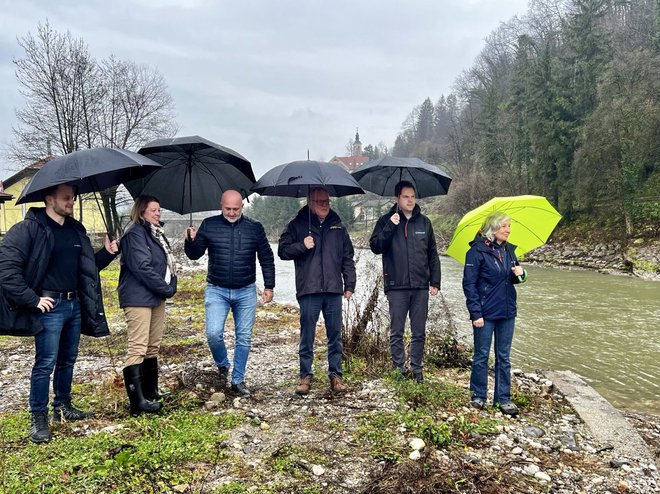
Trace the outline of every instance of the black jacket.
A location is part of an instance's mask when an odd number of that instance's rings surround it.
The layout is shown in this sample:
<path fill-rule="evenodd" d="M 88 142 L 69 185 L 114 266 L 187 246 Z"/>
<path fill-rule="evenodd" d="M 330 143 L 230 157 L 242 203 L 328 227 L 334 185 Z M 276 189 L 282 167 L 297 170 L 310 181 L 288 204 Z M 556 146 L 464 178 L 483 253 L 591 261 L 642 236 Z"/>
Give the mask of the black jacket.
<path fill-rule="evenodd" d="M 203 256 L 207 248 L 209 258 L 207 280 L 211 284 L 226 288 L 242 288 L 256 282 L 256 256 L 259 260 L 266 289 L 273 289 L 275 285 L 275 274 L 274 257 L 262 224 L 243 215 L 233 224 L 220 215 L 204 219 L 198 230 L 194 241 L 185 240 L 185 252 L 188 258 L 195 260 Z"/>
<path fill-rule="evenodd" d="M 52 230 L 48 226 L 45 208 L 30 208 L 24 220 L 11 227 L 0 246 L 0 334 L 7 334 L 17 336 L 31 336 L 41 332 L 40 311 L 37 307 L 40 298 L 37 293 L 44 278 L 54 243 Z M 109 331 L 105 315 L 98 271 L 108 265 L 116 257 L 102 247 L 95 255 L 83 224 L 67 216 L 65 221 L 70 222 L 78 233 L 82 247 L 78 276 L 78 295 L 81 307 L 81 330 L 83 334 L 97 337 L 109 335 Z"/>
<path fill-rule="evenodd" d="M 174 276 L 169 284 L 164 281 L 167 267 L 167 256 L 161 244 L 152 234 L 150 224 L 146 222 L 130 225 L 121 239 L 121 250 L 120 271 L 118 289 L 120 307 L 158 307 L 165 298 L 172 297 L 176 291 L 176 277 Z"/>
<path fill-rule="evenodd" d="M 321 293 L 341 294 L 347 291 L 355 292 L 356 274 L 354 262 L 354 249 L 347 231 L 338 215 L 332 209 L 321 224 L 315 214 L 310 217 L 308 206 L 304 206 L 293 220 L 289 223 L 279 239 L 278 255 L 283 260 L 293 260 L 295 265 L 296 289 L 296 294 L 298 298 L 305 295 Z M 303 242 L 305 237 L 309 236 L 310 228 L 315 244 L 315 248 L 307 249 Z"/>
<path fill-rule="evenodd" d="M 422 214 L 419 206 L 415 205 L 412 215 L 409 220 L 400 212 L 401 221 L 397 226 L 390 221 L 390 217 L 398 211 L 396 203 L 390 211 L 379 219 L 370 238 L 370 246 L 373 253 L 382 255 L 382 260 L 384 280 L 384 291 L 403 289 L 427 289 L 431 286 L 440 289 L 441 273 L 440 265 L 433 228 L 430 220 Z"/>
<path fill-rule="evenodd" d="M 498 244 L 494 242 L 489 242 L 484 237 L 478 236 L 470 244 L 470 248 L 466 255 L 466 261 L 464 269 L 463 286 L 467 307 L 472 321 L 482 318 L 489 320 L 506 319 L 516 317 L 517 313 L 517 294 L 514 285 L 526 281 L 527 276 L 526 272 L 519 278 L 513 274 L 511 268 L 519 263 L 515 253 L 516 245 L 509 243 Z"/>

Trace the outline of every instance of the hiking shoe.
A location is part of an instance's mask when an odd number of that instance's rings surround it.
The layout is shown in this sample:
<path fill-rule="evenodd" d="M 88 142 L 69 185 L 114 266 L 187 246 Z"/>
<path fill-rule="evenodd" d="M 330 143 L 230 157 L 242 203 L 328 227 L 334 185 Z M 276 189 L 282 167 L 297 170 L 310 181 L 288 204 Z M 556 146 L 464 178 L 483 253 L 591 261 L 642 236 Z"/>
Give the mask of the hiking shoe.
<path fill-rule="evenodd" d="M 226 388 L 229 372 L 229 367 L 221 366 L 222 367 L 218 367 L 218 371 L 221 387 L 222 389 Z"/>
<path fill-rule="evenodd" d="M 29 432 L 29 439 L 33 442 L 38 444 L 48 442 L 51 440 L 51 435 L 48 422 L 48 412 L 31 412 L 31 422 Z"/>
<path fill-rule="evenodd" d="M 250 391 L 244 383 L 245 382 L 241 382 L 239 383 L 232 383 L 231 385 L 231 389 L 234 393 L 244 397 L 249 396 L 251 395 Z"/>
<path fill-rule="evenodd" d="M 301 379 L 299 383 L 295 389 L 295 394 L 301 395 L 305 395 L 309 394 L 310 390 L 311 390 L 312 376 L 306 376 Z"/>
<path fill-rule="evenodd" d="M 65 421 L 76 421 L 94 417 L 94 412 L 87 412 L 77 409 L 70 404 L 64 404 L 53 407 L 53 422 L 61 422 L 63 418 Z"/>
<path fill-rule="evenodd" d="M 395 372 L 397 375 L 397 377 L 399 377 L 403 379 L 411 379 L 413 378 L 413 374 L 411 370 L 407 368 L 395 367 Z"/>
<path fill-rule="evenodd" d="M 485 400 L 480 398 L 472 398 L 471 402 L 470 400 L 470 405 L 474 408 L 481 410 L 483 410 L 485 406 Z"/>
<path fill-rule="evenodd" d="M 420 372 L 414 372 L 413 375 L 413 379 L 419 384 L 424 384 L 424 381 L 423 374 L 420 370 Z"/>
<path fill-rule="evenodd" d="M 338 394 L 346 392 L 348 388 L 343 382 L 341 377 L 335 375 L 330 378 L 330 388 L 332 393 Z"/>
<path fill-rule="evenodd" d="M 515 404 L 510 402 L 511 403 L 501 404 L 498 405 L 500 410 L 503 414 L 508 415 L 514 417 L 518 415 L 519 411 Z"/>

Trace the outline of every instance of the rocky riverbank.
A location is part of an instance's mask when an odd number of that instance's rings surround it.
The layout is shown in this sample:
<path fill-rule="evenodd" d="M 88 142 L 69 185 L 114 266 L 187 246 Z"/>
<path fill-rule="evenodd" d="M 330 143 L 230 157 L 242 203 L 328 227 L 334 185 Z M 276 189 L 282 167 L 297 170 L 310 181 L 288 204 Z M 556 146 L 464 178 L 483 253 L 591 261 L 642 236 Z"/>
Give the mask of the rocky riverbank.
<path fill-rule="evenodd" d="M 0 486 L 24 486 L 10 492 L 29 492 L 30 480 L 38 476 L 54 475 L 63 492 L 89 492 L 88 479 L 98 474 L 97 461 L 116 476 L 95 488 L 95 492 L 139 492 L 150 487 L 161 492 L 199 493 L 406 493 L 660 493 L 660 479 L 654 462 L 617 455 L 608 444 L 599 444 L 556 386 L 539 372 L 531 374 L 514 371 L 513 390 L 522 415 L 512 420 L 492 408 L 477 411 L 469 407 L 467 370 L 428 368 L 424 386 L 395 377 L 385 367 L 373 368 L 365 358 L 352 358 L 346 364 L 346 378 L 351 390 L 342 397 L 330 394 L 325 377 L 324 331 L 318 331 L 316 379 L 312 393 L 304 398 L 293 394 L 297 371 L 298 316 L 296 307 L 271 305 L 259 308 L 246 382 L 254 393 L 248 398 L 238 398 L 218 386 L 217 376 L 201 329 L 199 287 L 183 284 L 180 297 L 168 304 L 168 330 L 161 354 L 162 383 L 171 391 L 162 416 L 134 419 L 127 415 L 127 403 L 120 376 L 125 330 L 121 316 L 115 313 L 111 318 L 113 335 L 103 341 L 84 339 L 75 376 L 78 403 L 97 411 L 96 420 L 56 425 L 52 444 L 36 446 L 26 442 L 27 417 L 24 413 L 33 348 L 30 339 L 0 339 L 0 423 L 5 429 L 0 436 L 0 463 L 4 472 Z M 190 415 L 200 421 L 213 416 L 218 421 L 191 446 L 208 452 L 194 459 L 183 457 L 168 465 L 165 452 L 173 448 L 167 431 L 183 430 Z M 630 414 L 626 419 L 641 433 L 657 460 L 660 453 L 660 418 Z M 63 445 L 74 444 L 87 451 L 90 442 L 100 442 L 101 451 L 91 449 L 80 464 L 60 466 Z M 136 431 L 145 427 L 160 439 L 154 452 L 161 460 L 144 467 L 141 434 Z M 134 485 L 131 460 L 145 484 Z M 30 465 L 37 454 L 43 464 Z M 17 422 L 17 433 L 8 431 Z M 228 331 L 230 349 L 234 341 Z"/>

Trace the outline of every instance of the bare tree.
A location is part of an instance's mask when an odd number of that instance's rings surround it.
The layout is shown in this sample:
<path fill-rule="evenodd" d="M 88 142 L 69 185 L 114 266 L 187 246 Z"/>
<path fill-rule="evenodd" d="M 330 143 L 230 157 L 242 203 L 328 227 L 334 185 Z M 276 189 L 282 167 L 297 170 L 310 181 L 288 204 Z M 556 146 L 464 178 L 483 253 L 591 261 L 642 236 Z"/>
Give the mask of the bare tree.
<path fill-rule="evenodd" d="M 92 58 L 83 39 L 74 39 L 68 31 L 64 34 L 58 33 L 47 23 L 38 24 L 36 36 L 29 34 L 17 41 L 25 51 L 25 57 L 13 61 L 16 67 L 16 75 L 20 90 L 25 99 L 25 106 L 16 112 L 18 124 L 13 130 L 15 140 L 9 147 L 8 158 L 22 164 L 36 161 L 50 154 L 66 154 L 79 149 L 98 147 L 115 147 L 134 150 L 155 138 L 175 135 L 177 128 L 174 119 L 174 104 L 162 75 L 155 69 L 129 61 L 118 60 L 113 56 L 98 63 Z M 101 193 L 109 232 L 116 233 L 120 229 L 115 187 Z"/>

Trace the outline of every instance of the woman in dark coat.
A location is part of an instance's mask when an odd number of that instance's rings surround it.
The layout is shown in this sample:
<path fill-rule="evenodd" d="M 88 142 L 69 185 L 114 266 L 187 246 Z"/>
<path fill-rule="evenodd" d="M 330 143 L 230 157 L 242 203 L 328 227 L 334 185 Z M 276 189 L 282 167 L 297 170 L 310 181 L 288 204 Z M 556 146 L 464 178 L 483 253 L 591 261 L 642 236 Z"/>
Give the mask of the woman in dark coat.
<path fill-rule="evenodd" d="M 495 345 L 495 364 L 494 405 L 499 407 L 502 413 L 513 416 L 518 415 L 518 410 L 511 399 L 510 352 L 514 329 L 515 318 L 517 313 L 515 284 L 525 282 L 528 275 L 519 264 L 515 252 L 516 246 L 507 242 L 511 228 L 511 218 L 502 212 L 494 212 L 485 220 L 478 234 L 470 244 L 464 269 L 463 288 L 473 327 L 474 345 L 474 355 L 470 379 L 471 405 L 480 409 L 484 407 L 487 395 L 488 364 L 491 342 L 494 335 Z"/>
<path fill-rule="evenodd" d="M 160 221 L 161 212 L 159 200 L 154 196 L 140 195 L 135 201 L 130 216 L 132 223 L 121 239 L 121 251 L 120 272 L 118 290 L 120 307 L 124 309 L 127 322 L 128 347 L 126 365 L 123 372 L 132 415 L 137 415 L 142 412 L 152 413 L 158 411 L 162 405 L 158 400 L 163 397 L 158 391 L 158 353 L 163 334 L 165 318 L 165 300 L 175 295 L 177 282 L 175 261 L 169 243 L 164 235 Z"/>

